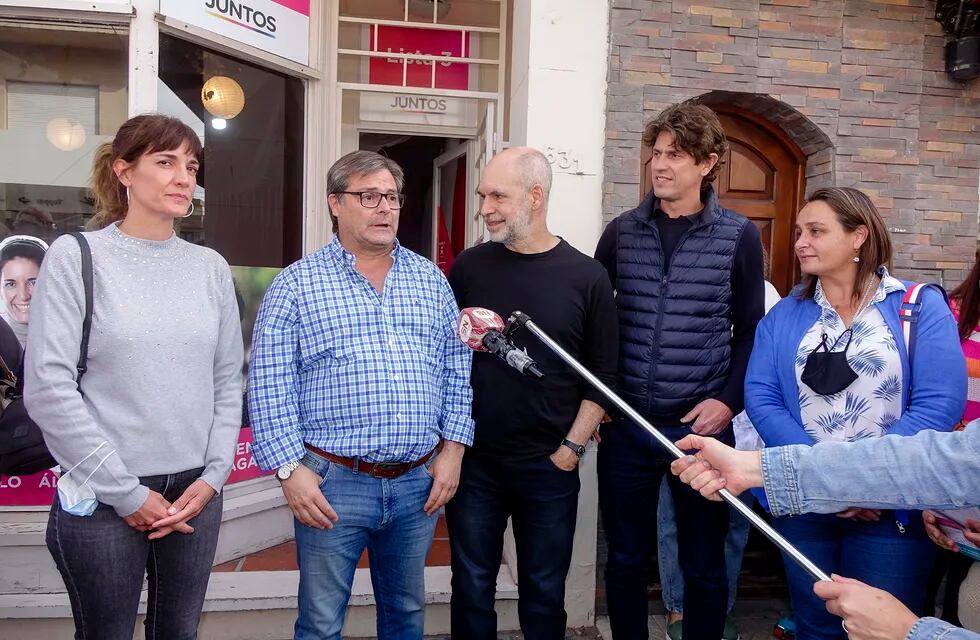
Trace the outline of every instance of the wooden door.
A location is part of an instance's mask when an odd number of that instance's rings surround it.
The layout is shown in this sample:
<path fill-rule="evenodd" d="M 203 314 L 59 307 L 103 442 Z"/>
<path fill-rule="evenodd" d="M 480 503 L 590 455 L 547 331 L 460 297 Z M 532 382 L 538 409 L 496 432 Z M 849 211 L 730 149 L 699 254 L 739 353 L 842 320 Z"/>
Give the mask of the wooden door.
<path fill-rule="evenodd" d="M 744 215 L 758 227 L 771 264 L 770 281 L 784 297 L 798 280 L 798 267 L 793 250 L 795 217 L 802 204 L 804 173 L 804 158 L 781 133 L 764 124 L 756 117 L 712 105 L 718 114 L 731 147 L 723 159 L 724 163 L 715 181 L 715 185 L 721 205 Z M 648 193 L 651 186 L 649 162 L 650 150 L 644 146 L 642 152 L 642 166 L 641 185 L 642 194 Z"/>

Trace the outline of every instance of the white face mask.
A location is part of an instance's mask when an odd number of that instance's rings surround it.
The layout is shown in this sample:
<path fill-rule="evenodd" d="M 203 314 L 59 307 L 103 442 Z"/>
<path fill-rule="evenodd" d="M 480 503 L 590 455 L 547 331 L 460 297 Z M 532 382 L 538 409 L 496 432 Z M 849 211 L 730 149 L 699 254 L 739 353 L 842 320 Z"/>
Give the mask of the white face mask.
<path fill-rule="evenodd" d="M 101 449 L 107 443 L 103 442 L 77 464 L 59 478 L 57 487 L 59 499 L 62 510 L 72 515 L 79 516 L 90 516 L 95 510 L 98 504 L 95 494 L 88 484 L 89 480 L 108 458 L 115 453 L 115 450 L 110 451 L 96 466 L 80 485 L 71 475 L 76 468 Z"/>

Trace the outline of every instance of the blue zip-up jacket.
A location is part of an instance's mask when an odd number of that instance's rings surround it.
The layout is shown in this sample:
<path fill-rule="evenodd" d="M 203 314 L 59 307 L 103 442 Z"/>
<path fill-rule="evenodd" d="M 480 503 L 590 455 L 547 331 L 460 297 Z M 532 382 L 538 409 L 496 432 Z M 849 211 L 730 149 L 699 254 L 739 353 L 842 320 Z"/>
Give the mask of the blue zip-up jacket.
<path fill-rule="evenodd" d="M 757 322 L 763 315 L 762 247 L 758 230 L 744 217 L 719 205 L 715 192 L 709 185 L 702 194 L 703 209 L 695 223 L 680 237 L 667 264 L 655 216 L 659 203 L 652 191 L 637 208 L 622 214 L 607 226 L 597 246 L 596 257 L 606 267 L 616 291 L 620 333 L 619 394 L 655 425 L 672 427 L 699 402 L 709 397 L 721 400 L 736 414 L 743 409 L 744 374 Z"/>
<path fill-rule="evenodd" d="M 951 431 L 963 414 L 967 389 L 967 372 L 954 319 L 942 295 L 932 288 L 926 288 L 921 297 L 921 310 L 912 330 L 917 332 L 911 372 L 898 313 L 904 298 L 904 291 L 891 292 L 877 306 L 893 335 L 902 360 L 903 405 L 906 409 L 899 420 L 890 427 L 888 434 L 912 435 L 924 429 Z M 795 364 L 797 350 L 806 332 L 819 318 L 819 305 L 812 299 L 802 300 L 797 291 L 780 301 L 758 325 L 753 352 L 750 358 L 745 383 L 746 411 L 767 447 L 797 444 L 813 445 L 814 441 L 803 428 L 799 403 Z M 914 283 L 905 282 L 907 288 Z"/>

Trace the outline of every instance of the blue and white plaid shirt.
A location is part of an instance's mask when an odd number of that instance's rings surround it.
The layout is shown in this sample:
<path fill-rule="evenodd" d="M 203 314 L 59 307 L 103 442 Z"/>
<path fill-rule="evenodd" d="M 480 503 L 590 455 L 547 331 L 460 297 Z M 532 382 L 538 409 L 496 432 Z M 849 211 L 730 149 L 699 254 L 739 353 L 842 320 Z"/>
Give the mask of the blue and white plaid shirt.
<path fill-rule="evenodd" d="M 381 295 L 355 268 L 355 258 L 334 238 L 329 244 L 286 268 L 273 282 L 265 296 L 254 327 L 248 383 L 248 404 L 254 440 L 253 451 L 260 468 L 274 469 L 305 456 L 304 441 L 339 456 L 359 457 L 367 462 L 407 462 L 417 460 L 434 448 L 442 438 L 471 445 L 474 426 L 471 418 L 470 351 L 454 334 L 458 308 L 446 279 L 433 263 L 395 243 L 393 262 Z"/>

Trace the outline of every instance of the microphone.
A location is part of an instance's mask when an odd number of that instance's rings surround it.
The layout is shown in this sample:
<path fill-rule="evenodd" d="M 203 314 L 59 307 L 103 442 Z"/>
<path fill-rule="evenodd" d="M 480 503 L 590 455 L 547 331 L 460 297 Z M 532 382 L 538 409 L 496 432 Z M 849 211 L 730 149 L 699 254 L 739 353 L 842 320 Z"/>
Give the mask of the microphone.
<path fill-rule="evenodd" d="M 505 325 L 501 317 L 491 310 L 477 307 L 469 307 L 461 311 L 457 323 L 457 335 L 464 344 L 475 351 L 494 353 L 509 365 L 524 374 L 542 379 L 543 375 L 533 359 L 524 351 L 516 347 L 503 333 Z"/>

